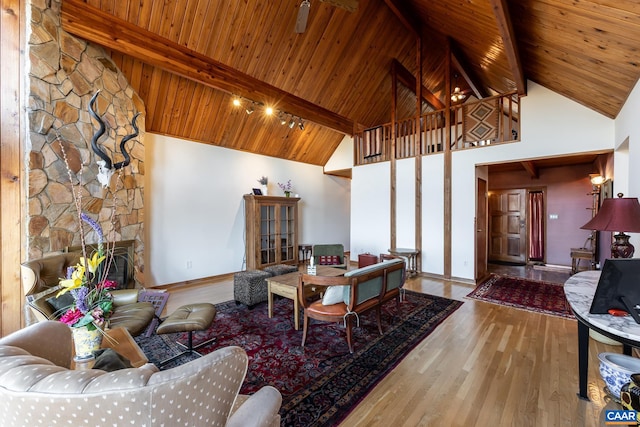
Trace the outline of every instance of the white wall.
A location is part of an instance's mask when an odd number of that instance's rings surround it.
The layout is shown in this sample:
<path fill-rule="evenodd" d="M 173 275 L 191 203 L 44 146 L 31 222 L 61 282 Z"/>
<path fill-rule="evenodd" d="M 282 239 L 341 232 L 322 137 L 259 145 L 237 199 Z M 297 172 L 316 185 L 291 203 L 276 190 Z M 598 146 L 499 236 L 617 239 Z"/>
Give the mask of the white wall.
<path fill-rule="evenodd" d="M 614 148 L 614 121 L 529 81 L 528 96 L 521 99 L 521 142 L 452 152 L 452 274 L 453 278 L 474 279 L 475 243 L 475 211 L 476 165 L 564 155 L 582 152 L 609 150 Z M 444 271 L 442 250 L 444 246 L 443 225 L 443 155 L 424 156 L 423 177 L 423 251 L 422 260 L 424 272 L 440 274 Z M 354 167 L 352 187 L 352 215 L 364 215 L 360 206 L 367 206 L 369 221 L 388 230 L 388 207 L 382 199 L 379 207 L 372 206 L 370 201 L 365 200 L 366 194 L 355 191 L 362 186 L 360 179 L 371 180 L 380 164 Z M 362 247 L 373 239 L 368 229 L 351 229 L 351 244 L 354 249 Z M 378 239 L 380 247 L 388 246 L 388 232 Z M 410 167 L 404 163 L 398 162 L 398 168 Z M 405 172 L 398 171 L 398 176 L 405 177 Z"/>
<path fill-rule="evenodd" d="M 355 167 L 352 172 L 351 233 L 351 248 L 350 259 L 357 262 L 358 254 L 367 253 L 378 255 L 389 248 L 390 232 L 390 202 L 389 198 L 390 190 L 390 162 L 385 162 L 362 167 Z M 354 244 L 353 236 L 357 236 L 357 243 Z"/>
<path fill-rule="evenodd" d="M 147 133 L 145 140 L 146 193 L 145 198 L 146 263 L 145 278 L 148 287 L 219 275 L 244 269 L 244 216 L 243 195 L 260 186 L 257 180 L 262 176 L 268 176 L 269 195 L 283 195 L 276 184 L 291 179 L 294 193 L 300 194 L 300 243 L 342 243 L 348 251 L 350 247 L 350 180 L 323 174 L 322 167 L 263 156 Z"/>
<path fill-rule="evenodd" d="M 640 197 L 640 170 L 638 166 L 640 162 L 640 121 L 638 117 L 640 113 L 640 84 L 637 83 L 617 117 L 615 121 L 615 142 L 613 191 L 614 195 L 621 192 L 627 197 Z M 633 257 L 640 257 L 640 233 L 626 233 L 631 235 L 630 242 L 637 248 Z"/>

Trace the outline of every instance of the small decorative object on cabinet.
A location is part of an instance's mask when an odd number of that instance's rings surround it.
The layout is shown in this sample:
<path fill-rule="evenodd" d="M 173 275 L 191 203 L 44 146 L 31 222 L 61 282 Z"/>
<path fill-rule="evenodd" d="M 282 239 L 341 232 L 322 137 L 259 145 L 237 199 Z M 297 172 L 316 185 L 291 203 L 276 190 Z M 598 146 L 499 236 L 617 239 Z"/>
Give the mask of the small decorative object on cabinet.
<path fill-rule="evenodd" d="M 280 264 L 298 264 L 298 204 L 299 198 L 266 196 L 257 197 L 251 194 L 244 195 L 245 207 L 246 265 L 247 270 L 262 269 L 266 266 Z"/>

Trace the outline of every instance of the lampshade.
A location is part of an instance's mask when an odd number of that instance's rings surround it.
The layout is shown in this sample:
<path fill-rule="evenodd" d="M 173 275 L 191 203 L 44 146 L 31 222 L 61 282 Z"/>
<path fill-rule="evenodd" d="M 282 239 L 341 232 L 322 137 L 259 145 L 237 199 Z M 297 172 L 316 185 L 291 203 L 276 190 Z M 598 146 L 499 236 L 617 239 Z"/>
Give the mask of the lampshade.
<path fill-rule="evenodd" d="M 632 232 L 640 232 L 640 204 L 637 198 L 623 198 L 622 193 L 618 193 L 618 198 L 606 198 L 597 214 L 586 224 L 581 227 L 582 229 L 604 231 L 618 231 L 614 236 L 615 241 L 611 244 L 611 254 L 613 258 L 630 258 L 634 255 L 635 248 L 629 241 L 629 236 L 624 233 L 625 231 Z"/>
<path fill-rule="evenodd" d="M 618 198 L 605 198 L 598 212 L 591 220 L 581 227 L 582 229 L 604 231 L 635 232 L 640 232 L 640 204 L 637 198 L 623 198 L 622 193 L 618 193 Z"/>

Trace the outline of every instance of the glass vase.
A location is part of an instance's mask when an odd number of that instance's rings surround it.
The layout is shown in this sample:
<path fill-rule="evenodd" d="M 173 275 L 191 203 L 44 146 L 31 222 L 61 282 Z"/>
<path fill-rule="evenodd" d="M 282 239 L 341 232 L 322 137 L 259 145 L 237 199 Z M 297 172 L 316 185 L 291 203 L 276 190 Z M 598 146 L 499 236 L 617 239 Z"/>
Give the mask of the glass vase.
<path fill-rule="evenodd" d="M 90 330 L 85 325 L 84 327 L 72 328 L 73 338 L 75 350 L 75 354 L 74 361 L 86 361 L 94 358 L 94 352 L 100 348 L 103 337 L 103 331 L 97 328 Z"/>

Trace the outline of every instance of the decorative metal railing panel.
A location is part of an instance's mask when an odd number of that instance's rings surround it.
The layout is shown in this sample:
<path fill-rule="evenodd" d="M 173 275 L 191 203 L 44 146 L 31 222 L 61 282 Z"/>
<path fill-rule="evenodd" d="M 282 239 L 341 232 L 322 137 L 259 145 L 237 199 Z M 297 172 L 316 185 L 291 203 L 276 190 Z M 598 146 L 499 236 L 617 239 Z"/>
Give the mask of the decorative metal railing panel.
<path fill-rule="evenodd" d="M 422 115 L 419 119 L 411 118 L 395 122 L 395 149 L 394 151 L 392 124 L 385 124 L 368 129 L 354 136 L 354 165 L 361 165 L 386 161 L 392 158 L 401 159 L 444 152 L 447 139 L 447 131 L 450 136 L 450 150 L 458 150 L 520 141 L 520 115 L 519 96 L 514 92 L 498 96 L 490 97 L 453 106 L 448 110 L 439 110 Z M 449 129 L 446 126 L 446 113 L 451 117 Z"/>

